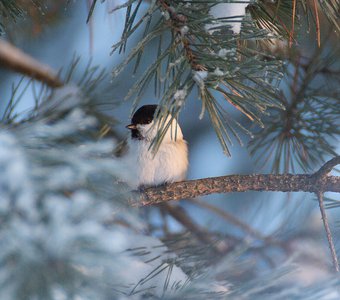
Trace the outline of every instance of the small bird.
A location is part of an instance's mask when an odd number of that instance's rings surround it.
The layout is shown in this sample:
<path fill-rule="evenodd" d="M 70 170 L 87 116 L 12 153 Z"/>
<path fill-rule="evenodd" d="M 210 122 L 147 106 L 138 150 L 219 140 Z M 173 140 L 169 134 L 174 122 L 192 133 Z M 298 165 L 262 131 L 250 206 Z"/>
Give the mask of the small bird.
<path fill-rule="evenodd" d="M 129 160 L 132 165 L 135 172 L 134 177 L 135 182 L 132 185 L 139 187 L 153 186 L 180 181 L 185 179 L 188 167 L 188 151 L 187 142 L 183 139 L 183 135 L 180 127 L 175 118 L 172 120 L 156 153 L 151 150 L 151 144 L 157 133 L 158 124 L 161 120 L 155 121 L 155 113 L 157 109 L 158 105 L 144 105 L 137 110 L 132 117 L 131 124 L 126 126 L 131 132 L 131 137 L 128 142 L 129 146 Z M 168 116 L 167 122 L 171 120 L 171 116 Z"/>

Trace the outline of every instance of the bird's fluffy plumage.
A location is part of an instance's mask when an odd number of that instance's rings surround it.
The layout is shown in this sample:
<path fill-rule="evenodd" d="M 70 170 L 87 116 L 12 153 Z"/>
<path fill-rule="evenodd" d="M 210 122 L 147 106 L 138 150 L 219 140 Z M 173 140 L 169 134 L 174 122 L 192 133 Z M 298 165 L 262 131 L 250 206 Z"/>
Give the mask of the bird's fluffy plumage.
<path fill-rule="evenodd" d="M 132 165 L 134 175 L 133 186 L 150 186 L 179 181 L 185 179 L 188 166 L 188 150 L 186 141 L 183 139 L 183 135 L 180 127 L 175 119 L 173 119 L 156 153 L 153 153 L 150 148 L 150 145 L 157 133 L 157 125 L 153 120 L 149 123 L 150 105 L 144 111 L 144 119 L 140 111 L 143 107 L 139 109 L 132 119 L 132 123 L 136 127 L 132 133 L 129 143 L 129 150 L 128 159 Z M 167 121 L 170 121 L 171 116 L 169 116 Z M 155 109 L 152 114 L 153 117 Z"/>

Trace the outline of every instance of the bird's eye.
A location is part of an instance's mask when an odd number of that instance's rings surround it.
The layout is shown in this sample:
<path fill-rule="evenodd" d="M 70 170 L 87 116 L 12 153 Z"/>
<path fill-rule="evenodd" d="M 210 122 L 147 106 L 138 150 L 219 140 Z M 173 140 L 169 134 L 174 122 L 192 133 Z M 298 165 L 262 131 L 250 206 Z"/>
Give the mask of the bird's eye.
<path fill-rule="evenodd" d="M 146 122 L 146 124 L 150 124 L 152 121 L 152 119 L 147 119 Z"/>

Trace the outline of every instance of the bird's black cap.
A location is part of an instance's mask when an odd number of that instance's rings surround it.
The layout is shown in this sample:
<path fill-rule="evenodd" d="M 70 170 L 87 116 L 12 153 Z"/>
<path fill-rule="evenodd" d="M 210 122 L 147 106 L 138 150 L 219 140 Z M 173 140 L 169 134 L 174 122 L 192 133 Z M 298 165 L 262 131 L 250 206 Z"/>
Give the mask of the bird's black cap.
<path fill-rule="evenodd" d="M 132 124 L 148 124 L 152 122 L 155 112 L 157 108 L 157 105 L 145 105 L 141 107 L 134 113 L 134 114 L 131 121 L 132 121 Z"/>
<path fill-rule="evenodd" d="M 137 131 L 136 125 L 139 124 L 143 125 L 144 124 L 148 124 L 152 122 L 154 117 L 155 112 L 158 106 L 156 105 L 145 105 L 141 107 L 134 113 L 134 114 L 131 121 L 131 124 L 125 127 L 131 130 L 131 134 L 132 138 L 138 139 L 142 139 L 142 137 L 138 130 Z"/>

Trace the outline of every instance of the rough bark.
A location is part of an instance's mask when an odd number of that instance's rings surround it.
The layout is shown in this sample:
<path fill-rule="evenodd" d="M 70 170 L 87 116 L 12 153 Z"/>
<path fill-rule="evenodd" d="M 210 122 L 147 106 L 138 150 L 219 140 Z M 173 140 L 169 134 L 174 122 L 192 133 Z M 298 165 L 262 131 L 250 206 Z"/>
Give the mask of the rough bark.
<path fill-rule="evenodd" d="M 272 174 L 256 175 L 234 175 L 224 176 L 177 182 L 161 186 L 147 188 L 143 190 L 137 202 L 132 204 L 136 206 L 143 206 L 156 204 L 172 200 L 176 200 L 187 199 L 211 194 L 220 193 L 255 191 L 299 192 L 308 192 L 312 193 L 329 192 L 340 192 L 340 177 L 334 176 L 328 176 L 328 174 L 334 166 L 340 163 L 340 155 L 328 162 L 317 172 L 313 174 L 300 174 L 296 175 L 290 174 L 282 174 L 276 175 Z"/>

